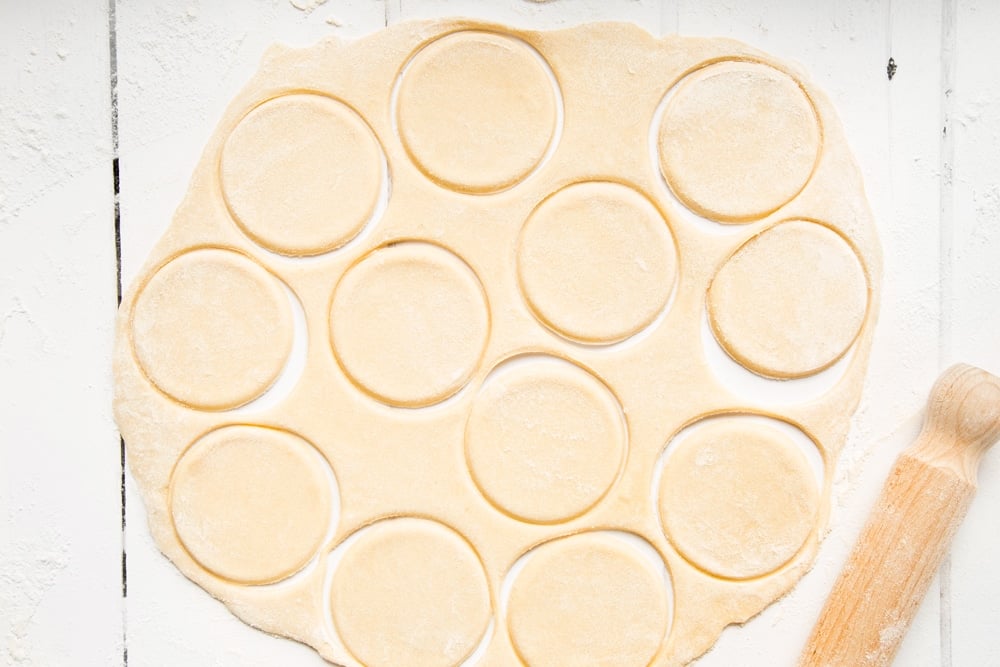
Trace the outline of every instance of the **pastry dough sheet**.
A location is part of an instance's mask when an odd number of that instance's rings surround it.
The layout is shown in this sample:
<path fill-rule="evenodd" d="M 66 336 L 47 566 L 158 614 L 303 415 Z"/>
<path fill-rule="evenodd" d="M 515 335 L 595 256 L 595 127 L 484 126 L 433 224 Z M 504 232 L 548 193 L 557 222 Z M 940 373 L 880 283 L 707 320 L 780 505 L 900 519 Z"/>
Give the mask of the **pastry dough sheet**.
<path fill-rule="evenodd" d="M 121 305 L 115 350 L 115 413 L 157 545 L 179 570 L 252 626 L 311 645 L 327 660 L 344 666 L 684 665 L 708 650 L 726 625 L 744 622 L 789 590 L 811 565 L 828 518 L 834 467 L 860 396 L 878 307 L 881 254 L 858 170 L 831 104 L 800 70 L 733 40 L 651 36 L 630 24 L 598 23 L 542 33 L 460 19 L 400 24 L 353 43 L 329 39 L 302 50 L 272 46 L 254 77 L 228 108 L 192 176 L 188 194 Z M 799 383 L 823 372 L 828 389 L 817 398 L 769 405 L 739 383 Z M 709 363 L 721 349 L 730 365 Z"/>

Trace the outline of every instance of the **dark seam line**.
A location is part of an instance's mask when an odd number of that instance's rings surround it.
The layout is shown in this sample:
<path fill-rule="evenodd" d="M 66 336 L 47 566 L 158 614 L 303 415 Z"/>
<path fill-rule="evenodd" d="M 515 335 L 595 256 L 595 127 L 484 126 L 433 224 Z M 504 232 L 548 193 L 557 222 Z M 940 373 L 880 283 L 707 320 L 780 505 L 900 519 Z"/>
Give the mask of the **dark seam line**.
<path fill-rule="evenodd" d="M 121 305 L 123 292 L 122 287 L 122 271 L 119 156 L 118 111 L 117 32 L 116 0 L 108 0 L 109 69 L 110 85 L 110 118 L 112 145 L 113 215 L 115 253 L 116 291 L 117 307 Z M 121 589 L 123 601 L 127 598 L 127 559 L 125 547 L 126 512 L 125 459 L 126 455 L 124 440 L 119 436 L 120 474 L 121 538 Z M 126 624 L 126 614 L 123 602 L 122 617 L 122 666 L 128 667 L 128 654 Z"/>
<path fill-rule="evenodd" d="M 958 4 L 956 0 L 941 0 L 941 85 L 940 108 L 942 131 L 940 139 L 939 232 L 938 244 L 940 269 L 939 282 L 939 294 L 938 369 L 943 368 L 952 350 L 952 309 L 949 304 L 954 288 L 952 272 L 954 254 L 952 237 L 954 216 L 954 174 L 955 154 L 954 123 L 957 50 Z M 953 602 L 951 557 L 948 549 L 938 570 L 939 592 L 939 631 L 940 659 L 942 667 L 953 667 L 953 625 L 952 606 Z"/>

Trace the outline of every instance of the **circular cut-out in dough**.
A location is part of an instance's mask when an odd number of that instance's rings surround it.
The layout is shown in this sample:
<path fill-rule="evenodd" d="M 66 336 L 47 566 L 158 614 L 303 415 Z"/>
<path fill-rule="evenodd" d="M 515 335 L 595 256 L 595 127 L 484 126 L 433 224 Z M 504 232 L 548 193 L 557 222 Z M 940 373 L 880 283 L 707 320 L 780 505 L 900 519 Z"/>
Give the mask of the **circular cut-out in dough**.
<path fill-rule="evenodd" d="M 355 658 L 368 667 L 451 667 L 459 664 L 471 654 L 485 633 L 491 616 L 491 601 L 484 570 L 478 557 L 466 540 L 449 528 L 430 520 L 405 517 L 381 521 L 363 529 L 354 543 L 349 545 L 333 576 L 330 593 L 331 612 L 338 635 Z"/>
<path fill-rule="evenodd" d="M 694 427 L 668 454 L 660 481 L 658 504 L 660 519 L 667 537 L 688 562 L 713 575 L 729 579 L 745 579 L 765 575 L 778 569 L 795 556 L 815 528 L 819 499 L 816 480 L 807 458 L 790 436 L 775 427 L 748 421 L 737 416 L 721 416 L 707 419 Z"/>
<path fill-rule="evenodd" d="M 265 392 L 278 377 L 291 351 L 293 332 L 292 315 L 288 297 L 278 280 L 255 262 L 236 252 L 211 248 L 191 251 L 174 258 L 155 272 L 136 298 L 131 324 L 131 337 L 136 358 L 147 378 L 163 393 L 194 408 L 209 410 L 229 409 L 246 403 Z"/>
<path fill-rule="evenodd" d="M 402 242 L 377 249 L 350 268 L 336 287 L 330 313 L 330 325 L 333 350 L 344 371 L 361 388 L 379 400 L 394 406 L 421 407 L 438 402 L 452 395 L 465 385 L 479 364 L 489 333 L 489 311 L 481 284 L 470 267 L 451 252 L 427 242 Z"/>
<path fill-rule="evenodd" d="M 474 399 L 465 434 L 466 458 L 474 481 L 486 498 L 500 510 L 520 520 L 539 523 L 561 522 L 580 515 L 597 503 L 608 491 L 617 477 L 625 454 L 627 438 L 621 408 L 616 398 L 602 382 L 580 367 L 558 358 L 531 355 L 508 360 L 492 371 Z"/>
<path fill-rule="evenodd" d="M 729 258 L 713 279 L 707 294 L 707 309 L 713 333 L 724 350 L 739 363 L 761 375 L 778 378 L 794 378 L 809 375 L 827 368 L 845 354 L 859 333 L 867 310 L 868 288 L 865 271 L 855 251 L 839 234 L 820 224 L 797 220 L 779 224 L 750 239 Z"/>
<path fill-rule="evenodd" d="M 328 464 L 311 444 L 290 432 L 257 426 L 235 425 L 212 431 L 193 444 L 181 457 L 172 475 L 170 487 L 170 514 L 178 537 L 189 554 L 205 569 L 222 578 L 245 584 L 263 584 L 280 580 L 298 571 L 316 554 L 328 529 L 333 509 L 333 493 L 327 476 Z"/>
<path fill-rule="evenodd" d="M 769 66 L 754 62 L 726 61 L 703 67 L 684 78 L 666 104 L 658 132 L 658 152 L 661 171 L 672 191 L 685 205 L 699 214 L 723 222 L 745 222 L 758 219 L 779 208 L 795 197 L 809 180 L 816 164 L 822 141 L 822 133 L 814 107 L 799 84 L 789 76 Z"/>
<path fill-rule="evenodd" d="M 526 221 L 519 240 L 517 266 L 522 293 L 536 316 L 555 331 L 571 339 L 587 343 L 613 343 L 633 335 L 650 324 L 667 305 L 676 278 L 677 266 L 676 250 L 672 235 L 662 215 L 648 199 L 634 189 L 617 183 L 596 181 L 577 183 L 561 190 L 542 202 Z"/>
<path fill-rule="evenodd" d="M 319 94 L 291 94 L 272 99 L 251 110 L 232 131 L 223 147 L 220 164 L 220 177 L 223 194 L 233 217 L 246 234 L 259 245 L 277 253 L 294 256 L 315 255 L 338 248 L 356 236 L 373 215 L 382 189 L 383 154 L 372 131 L 357 113 L 341 102 Z"/>
<path fill-rule="evenodd" d="M 557 123 L 557 95 L 541 56 L 522 40 L 484 31 L 461 31 L 437 39 L 418 52 L 404 70 L 399 84 L 397 119 L 399 134 L 406 150 L 420 170 L 439 185 L 471 193 L 488 193 L 505 189 L 525 178 L 542 160 L 553 139 Z"/>
<path fill-rule="evenodd" d="M 662 576 L 638 549 L 622 540 L 600 533 L 583 533 L 543 544 L 527 557 L 524 567 L 513 582 L 507 607 L 507 621 L 514 646 L 522 661 L 531 667 L 546 667 L 619 665 L 623 667 L 647 667 L 661 646 L 668 626 L 670 613 L 668 595 Z"/>

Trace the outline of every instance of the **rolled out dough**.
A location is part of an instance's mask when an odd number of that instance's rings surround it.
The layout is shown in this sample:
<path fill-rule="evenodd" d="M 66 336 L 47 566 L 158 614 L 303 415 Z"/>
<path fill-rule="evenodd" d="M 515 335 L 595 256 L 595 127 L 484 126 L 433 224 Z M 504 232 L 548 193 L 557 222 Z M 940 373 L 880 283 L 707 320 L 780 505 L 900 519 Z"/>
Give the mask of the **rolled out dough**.
<path fill-rule="evenodd" d="M 184 201 L 123 302 L 117 330 L 115 411 L 156 544 L 187 576 L 255 627 L 308 644 L 333 663 L 350 666 L 682 666 L 706 651 L 727 624 L 743 622 L 788 590 L 810 566 L 828 513 L 833 467 L 859 398 L 879 297 L 880 251 L 858 173 L 831 105 L 803 73 L 735 41 L 650 36 L 632 25 L 605 23 L 541 33 L 450 19 L 398 25 L 351 44 L 331 39 L 305 49 L 271 48 L 249 86 L 234 99 L 203 154 Z M 740 377 L 708 363 L 715 344 L 765 383 L 813 376 L 839 359 L 829 391 L 814 400 L 775 406 L 737 391 Z"/>

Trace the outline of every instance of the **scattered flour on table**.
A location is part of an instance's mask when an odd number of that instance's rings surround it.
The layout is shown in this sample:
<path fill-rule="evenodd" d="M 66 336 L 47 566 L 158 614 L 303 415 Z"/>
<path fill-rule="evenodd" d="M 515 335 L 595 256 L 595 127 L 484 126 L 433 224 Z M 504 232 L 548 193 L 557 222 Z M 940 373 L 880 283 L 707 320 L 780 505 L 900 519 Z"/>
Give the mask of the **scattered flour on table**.
<path fill-rule="evenodd" d="M 0 607 L 3 611 L 3 621 L 0 625 L 0 663 L 8 665 L 36 665 L 31 656 L 34 644 L 31 636 L 36 612 L 46 595 L 55 585 L 60 574 L 69 564 L 70 548 L 65 539 L 54 531 L 48 530 L 33 538 L 10 541 L 0 549 Z"/>

